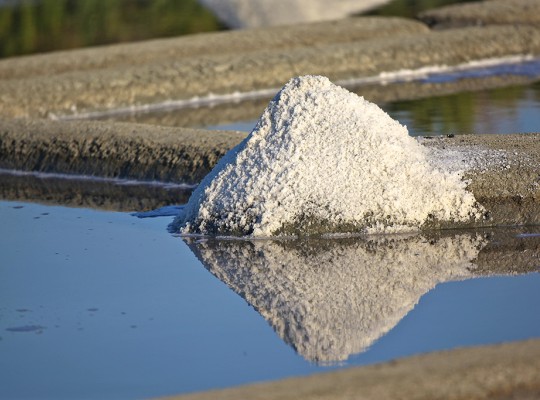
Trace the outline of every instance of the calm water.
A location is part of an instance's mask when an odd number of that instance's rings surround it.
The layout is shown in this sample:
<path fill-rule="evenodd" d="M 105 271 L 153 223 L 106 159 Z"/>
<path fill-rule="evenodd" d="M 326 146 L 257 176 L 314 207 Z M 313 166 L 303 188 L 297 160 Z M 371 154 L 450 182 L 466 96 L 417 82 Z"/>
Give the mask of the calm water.
<path fill-rule="evenodd" d="M 467 134 L 525 133 L 540 132 L 540 82 L 526 86 L 520 86 L 471 92 L 466 92 L 448 96 L 435 97 L 426 99 L 391 103 L 382 106 L 391 116 L 407 126 L 412 135 Z"/>
<path fill-rule="evenodd" d="M 483 90 L 474 92 L 466 92 L 450 95 L 433 97 L 425 99 L 394 102 L 378 105 L 393 118 L 406 125 L 411 135 L 416 136 L 456 134 L 483 134 L 540 132 L 540 81 L 532 85 Z M 210 129 L 231 129 L 249 132 L 255 126 L 256 120 L 251 120 L 226 124 L 212 125 Z"/>
<path fill-rule="evenodd" d="M 0 201 L 0 253 L 0 398 L 91 399 L 133 399 L 179 393 L 307 374 L 353 365 L 362 365 L 433 350 L 540 337 L 540 320 L 533 304 L 540 302 L 540 278 L 533 260 L 522 265 L 500 266 L 499 272 L 508 273 L 515 266 L 527 274 L 512 276 L 485 277 L 486 262 L 474 266 L 474 258 L 484 259 L 498 249 L 486 233 L 470 233 L 438 238 L 429 242 L 412 238 L 392 242 L 330 241 L 323 243 L 285 244 L 278 242 L 187 242 L 166 232 L 172 217 L 138 218 L 129 214 Z M 518 230 L 503 237 L 515 243 L 504 251 L 530 251 L 533 258 L 540 239 L 534 229 L 517 239 Z M 376 301 L 371 288 L 383 289 L 378 280 L 401 287 Z M 341 296 L 352 282 L 361 290 Z M 275 265 L 276 257 L 287 260 L 286 267 Z M 311 311 L 304 306 L 310 302 L 320 302 Z M 407 268 L 401 270 L 394 263 L 400 259 Z M 312 290 L 303 292 L 303 282 Z"/>

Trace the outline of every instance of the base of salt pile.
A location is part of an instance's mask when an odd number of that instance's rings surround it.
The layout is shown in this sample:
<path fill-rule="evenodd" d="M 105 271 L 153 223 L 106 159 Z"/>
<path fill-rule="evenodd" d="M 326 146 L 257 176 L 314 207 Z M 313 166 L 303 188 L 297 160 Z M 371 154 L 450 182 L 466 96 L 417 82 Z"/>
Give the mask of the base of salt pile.
<path fill-rule="evenodd" d="M 290 80 L 271 101 L 249 136 L 224 156 L 193 193 L 183 212 L 173 223 L 174 229 L 183 234 L 238 236 L 298 236 L 330 234 L 381 233 L 417 230 L 435 222 L 466 222 L 482 218 L 482 208 L 467 190 L 460 173 L 443 171 L 430 164 L 428 150 L 407 134 L 407 129 L 389 116 L 377 106 L 319 76 L 302 76 Z"/>

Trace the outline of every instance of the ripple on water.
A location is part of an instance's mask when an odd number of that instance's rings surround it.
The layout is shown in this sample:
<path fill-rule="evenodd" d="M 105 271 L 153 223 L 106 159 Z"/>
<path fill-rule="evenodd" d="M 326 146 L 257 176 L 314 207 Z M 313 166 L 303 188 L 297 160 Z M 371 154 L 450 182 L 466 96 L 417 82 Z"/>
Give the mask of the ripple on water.
<path fill-rule="evenodd" d="M 28 332 L 42 333 L 46 328 L 46 327 L 39 325 L 23 325 L 25 326 L 21 326 L 6 328 L 6 331 L 18 333 L 30 333 Z"/>

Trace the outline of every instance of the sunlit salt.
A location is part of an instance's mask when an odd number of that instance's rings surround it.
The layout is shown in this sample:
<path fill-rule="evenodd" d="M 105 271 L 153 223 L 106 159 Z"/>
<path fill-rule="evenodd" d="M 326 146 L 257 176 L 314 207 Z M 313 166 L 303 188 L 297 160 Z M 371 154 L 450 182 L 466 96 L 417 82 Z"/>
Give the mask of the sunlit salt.
<path fill-rule="evenodd" d="M 443 170 L 430 161 L 429 151 L 408 134 L 407 129 L 389 116 L 377 106 L 319 76 L 304 76 L 292 79 L 278 93 L 265 110 L 251 134 L 225 156 L 194 192 L 182 214 L 175 221 L 178 230 L 185 234 L 260 236 L 353 233 L 382 233 L 419 229 L 429 221 L 465 221 L 481 217 L 481 208 L 467 189 L 458 170 Z"/>

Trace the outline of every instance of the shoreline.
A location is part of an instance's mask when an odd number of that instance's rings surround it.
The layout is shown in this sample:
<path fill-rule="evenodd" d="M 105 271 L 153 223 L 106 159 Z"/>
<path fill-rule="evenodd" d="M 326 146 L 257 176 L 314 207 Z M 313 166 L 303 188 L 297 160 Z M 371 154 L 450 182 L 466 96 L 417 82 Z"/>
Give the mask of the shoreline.
<path fill-rule="evenodd" d="M 354 398 L 359 400 L 404 399 L 414 400 L 427 399 L 478 400 L 531 399 L 540 397 L 540 339 L 495 345 L 463 348 L 407 357 L 384 363 L 361 367 L 353 367 L 334 372 L 322 373 L 304 377 L 289 378 L 273 382 L 258 383 L 232 388 L 176 396 L 162 397 L 162 400 L 250 399 L 257 400 L 290 399 L 301 400 L 320 399 L 337 400 Z"/>

